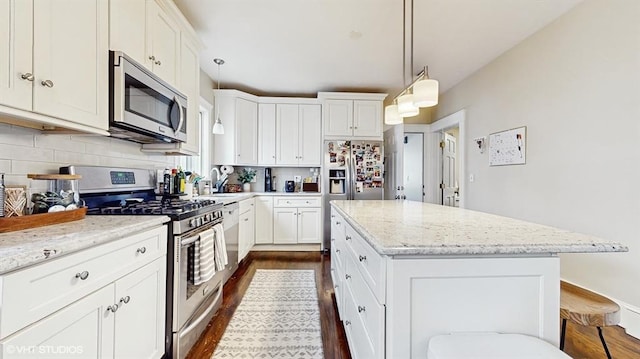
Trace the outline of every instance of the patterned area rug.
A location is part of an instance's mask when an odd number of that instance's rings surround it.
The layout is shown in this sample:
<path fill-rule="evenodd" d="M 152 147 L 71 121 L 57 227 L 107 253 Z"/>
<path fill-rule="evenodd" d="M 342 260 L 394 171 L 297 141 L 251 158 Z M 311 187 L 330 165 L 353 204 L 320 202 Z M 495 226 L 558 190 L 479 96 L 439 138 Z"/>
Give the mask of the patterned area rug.
<path fill-rule="evenodd" d="M 314 270 L 266 270 L 258 269 L 256 273 L 225 331 L 222 338 L 213 355 L 214 359 L 233 358 L 286 358 L 323 359 L 323 353 L 318 300 Z"/>

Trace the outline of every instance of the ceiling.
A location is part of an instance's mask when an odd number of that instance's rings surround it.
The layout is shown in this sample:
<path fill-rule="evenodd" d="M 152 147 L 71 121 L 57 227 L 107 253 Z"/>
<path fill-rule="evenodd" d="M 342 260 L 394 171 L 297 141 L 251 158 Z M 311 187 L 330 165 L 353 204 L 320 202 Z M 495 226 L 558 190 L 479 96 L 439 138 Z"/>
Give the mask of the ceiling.
<path fill-rule="evenodd" d="M 411 0 L 173 0 L 196 30 L 206 48 L 201 53 L 201 67 L 213 80 L 218 81 L 218 68 L 212 60 L 221 57 L 226 63 L 220 67 L 221 88 L 235 88 L 258 95 L 277 96 L 315 96 L 318 91 L 344 91 L 387 92 L 393 97 L 428 64 L 430 77 L 439 80 L 441 94 L 509 49 L 557 18 L 582 0 L 415 0 L 413 4 L 413 31 L 411 31 Z M 403 3 L 407 3 L 406 48 L 403 39 Z M 407 63 L 405 80 L 403 65 Z"/>

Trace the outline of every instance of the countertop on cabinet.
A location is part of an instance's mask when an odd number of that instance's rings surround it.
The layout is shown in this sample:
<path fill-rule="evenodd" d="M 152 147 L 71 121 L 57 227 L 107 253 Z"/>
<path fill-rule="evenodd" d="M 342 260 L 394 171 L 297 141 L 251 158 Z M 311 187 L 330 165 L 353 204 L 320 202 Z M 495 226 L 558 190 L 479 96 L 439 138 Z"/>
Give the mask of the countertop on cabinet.
<path fill-rule="evenodd" d="M 627 247 L 619 243 L 569 231 L 501 216 L 475 211 L 420 202 L 388 200 L 373 200 L 369 201 L 331 201 L 331 204 L 345 219 L 379 254 L 394 256 L 447 255 L 456 256 L 483 255 L 547 255 L 561 253 L 628 252 Z"/>
<path fill-rule="evenodd" d="M 302 196 L 321 196 L 322 194 L 318 192 L 240 192 L 236 193 L 229 193 L 202 195 L 197 198 L 213 199 L 226 205 L 226 204 L 230 203 L 237 202 L 254 197 L 259 196 Z"/>
<path fill-rule="evenodd" d="M 125 237 L 142 231 L 160 226 L 169 221 L 167 216 L 110 216 L 90 215 L 81 220 L 59 224 L 0 234 L 0 274 L 32 265 L 50 259 Z"/>

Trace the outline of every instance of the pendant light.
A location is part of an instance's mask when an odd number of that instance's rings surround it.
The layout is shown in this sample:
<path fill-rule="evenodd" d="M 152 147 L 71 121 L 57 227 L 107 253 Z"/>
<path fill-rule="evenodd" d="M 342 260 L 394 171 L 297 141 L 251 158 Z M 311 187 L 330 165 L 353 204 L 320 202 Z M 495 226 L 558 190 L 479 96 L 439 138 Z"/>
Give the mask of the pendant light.
<path fill-rule="evenodd" d="M 224 134 L 224 128 L 221 121 L 219 112 L 220 112 L 219 108 L 218 107 L 217 115 L 217 119 L 216 119 L 212 129 L 212 133 L 214 134 L 218 134 L 219 135 Z M 218 90 L 220 90 L 220 66 L 224 64 L 225 63 L 224 59 L 216 58 L 212 61 L 218 66 Z"/>
<path fill-rule="evenodd" d="M 414 105 L 414 98 L 413 94 L 407 91 L 407 93 L 398 97 L 397 101 L 398 103 L 398 112 L 401 117 L 410 117 L 415 116 L 419 114 L 419 108 Z"/>
<path fill-rule="evenodd" d="M 399 115 L 398 110 L 398 106 L 395 100 L 392 104 L 385 107 L 385 124 L 390 125 L 394 125 L 403 123 L 403 118 Z"/>
<path fill-rule="evenodd" d="M 438 99 L 439 85 L 438 80 L 430 79 L 428 73 L 428 66 L 425 66 L 422 79 L 414 83 L 413 88 L 413 104 L 417 107 L 430 107 L 434 106 L 438 104 Z"/>

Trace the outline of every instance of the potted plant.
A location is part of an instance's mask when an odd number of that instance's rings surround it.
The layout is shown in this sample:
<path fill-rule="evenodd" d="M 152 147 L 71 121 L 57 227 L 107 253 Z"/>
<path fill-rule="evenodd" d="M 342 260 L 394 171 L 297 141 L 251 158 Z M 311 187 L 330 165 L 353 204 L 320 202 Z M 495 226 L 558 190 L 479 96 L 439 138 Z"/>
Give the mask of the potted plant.
<path fill-rule="evenodd" d="M 238 180 L 243 184 L 243 191 L 246 192 L 250 192 L 250 182 L 255 178 L 256 174 L 256 170 L 255 170 L 251 168 L 244 168 L 238 176 Z"/>

